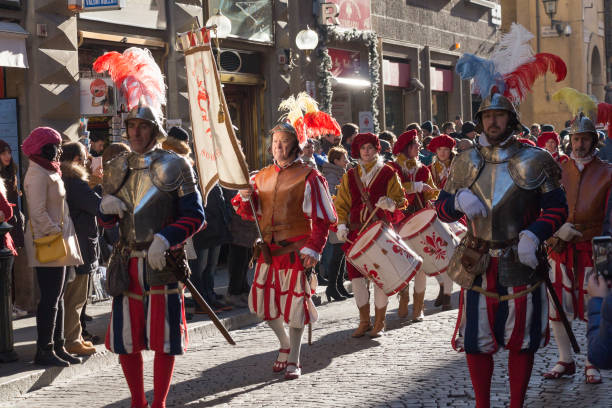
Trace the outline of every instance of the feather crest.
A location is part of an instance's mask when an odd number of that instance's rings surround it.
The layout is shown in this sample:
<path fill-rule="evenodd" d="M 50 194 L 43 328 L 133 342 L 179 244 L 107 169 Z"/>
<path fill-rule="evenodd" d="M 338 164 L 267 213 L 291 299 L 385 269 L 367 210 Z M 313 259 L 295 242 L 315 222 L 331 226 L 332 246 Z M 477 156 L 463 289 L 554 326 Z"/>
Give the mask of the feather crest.
<path fill-rule="evenodd" d="M 297 101 L 301 109 L 306 113 L 317 112 L 318 110 L 318 104 L 310 95 L 305 92 L 300 92 L 297 96 Z"/>
<path fill-rule="evenodd" d="M 281 112 L 285 112 L 282 118 L 293 124 L 299 119 L 303 117 L 303 114 L 299 104 L 295 97 L 292 95 L 287 98 L 281 101 L 278 110 Z"/>
<path fill-rule="evenodd" d="M 513 22 L 508 33 L 502 35 L 501 39 L 492 53 L 491 58 L 495 65 L 496 71 L 504 75 L 516 70 L 519 66 L 533 61 L 533 49 L 529 43 L 535 36 L 523 26 Z"/>
<path fill-rule="evenodd" d="M 578 115 L 578 113 L 583 112 L 588 116 L 592 116 L 596 109 L 597 108 L 596 103 L 591 97 L 574 89 L 569 87 L 565 87 L 553 94 L 552 99 L 558 102 L 564 102 L 568 107 L 574 116 Z"/>
<path fill-rule="evenodd" d="M 304 123 L 306 130 L 307 137 L 310 138 L 317 139 L 324 135 L 332 135 L 339 136 L 341 133 L 341 128 L 337 121 L 330 115 L 322 111 L 317 111 L 315 112 L 310 112 L 305 114 L 304 119 Z"/>
<path fill-rule="evenodd" d="M 488 96 L 495 87 L 498 92 L 504 92 L 505 86 L 502 75 L 496 71 L 494 62 L 477 56 L 473 54 L 465 53 L 458 61 L 456 65 L 456 72 L 459 73 L 463 80 L 474 79 L 473 87 L 473 91 L 484 97 Z"/>
<path fill-rule="evenodd" d="M 521 65 L 512 72 L 504 76 L 506 87 L 504 95 L 514 102 L 521 102 L 531 90 L 533 85 L 538 78 L 550 72 L 556 75 L 556 81 L 558 82 L 564 79 L 567 73 L 567 68 L 563 60 L 559 57 L 553 54 L 545 53 L 537 53 L 532 61 Z"/>

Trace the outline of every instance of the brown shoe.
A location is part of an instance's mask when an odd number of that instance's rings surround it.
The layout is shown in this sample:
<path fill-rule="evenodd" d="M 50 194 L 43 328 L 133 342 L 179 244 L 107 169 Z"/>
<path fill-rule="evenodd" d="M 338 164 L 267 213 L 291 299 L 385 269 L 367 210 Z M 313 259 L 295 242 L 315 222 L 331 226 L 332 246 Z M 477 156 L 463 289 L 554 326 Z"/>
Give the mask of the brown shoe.
<path fill-rule="evenodd" d="M 406 287 L 399 293 L 399 300 L 398 317 L 402 318 L 406 318 L 408 315 L 408 305 L 410 300 L 409 289 L 410 288 Z"/>
<path fill-rule="evenodd" d="M 85 343 L 80 342 L 76 342 L 65 346 L 67 352 L 71 354 L 75 354 L 79 356 L 88 356 L 92 355 L 96 353 L 96 351 L 95 347 L 89 347 L 84 344 Z"/>
<path fill-rule="evenodd" d="M 356 338 L 363 337 L 368 331 L 372 329 L 370 318 L 370 307 L 369 303 L 359 308 L 360 322 L 358 328 L 353 332 L 352 337 Z"/>
<path fill-rule="evenodd" d="M 413 309 L 412 322 L 422 322 L 424 318 L 424 300 L 425 292 L 420 293 L 413 293 Z"/>
<path fill-rule="evenodd" d="M 385 328 L 385 324 L 386 306 L 382 308 L 375 308 L 375 321 L 374 326 L 371 331 L 367 332 L 369 337 L 374 338 L 380 337 L 383 333 Z"/>

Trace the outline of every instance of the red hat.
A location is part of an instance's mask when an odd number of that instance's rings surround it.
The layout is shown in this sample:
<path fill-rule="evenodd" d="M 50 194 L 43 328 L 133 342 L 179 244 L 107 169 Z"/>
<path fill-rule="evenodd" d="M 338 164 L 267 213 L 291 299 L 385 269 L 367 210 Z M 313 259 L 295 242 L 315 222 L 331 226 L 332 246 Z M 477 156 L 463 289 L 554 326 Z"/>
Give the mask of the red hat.
<path fill-rule="evenodd" d="M 541 148 L 545 148 L 546 142 L 549 140 L 553 140 L 556 142 L 557 146 L 560 144 L 559 136 L 556 132 L 552 131 L 554 132 L 542 132 L 538 138 L 537 141 L 537 146 Z"/>
<path fill-rule="evenodd" d="M 405 132 L 400 135 L 397 140 L 393 147 L 393 154 L 396 155 L 400 154 L 405 148 L 407 146 L 415 140 L 418 135 L 417 129 L 412 129 Z"/>
<path fill-rule="evenodd" d="M 40 155 L 42 147 L 48 144 L 61 144 L 62 140 L 60 134 L 55 130 L 49 127 L 38 127 L 32 131 L 22 144 L 22 152 L 28 157 L 35 155 Z"/>
<path fill-rule="evenodd" d="M 351 145 L 351 156 L 356 159 L 360 159 L 360 149 L 364 144 L 371 143 L 377 150 L 379 153 L 381 150 L 380 142 L 376 134 L 370 133 L 360 133 L 355 136 Z"/>
<path fill-rule="evenodd" d="M 536 147 L 536 143 L 531 140 L 526 138 L 517 138 L 518 141 L 524 144 L 527 144 Z"/>
<path fill-rule="evenodd" d="M 441 135 L 433 138 L 427 147 L 427 149 L 433 153 L 435 153 L 439 147 L 447 147 L 451 149 L 456 146 L 456 142 L 453 138 L 445 134 Z"/>

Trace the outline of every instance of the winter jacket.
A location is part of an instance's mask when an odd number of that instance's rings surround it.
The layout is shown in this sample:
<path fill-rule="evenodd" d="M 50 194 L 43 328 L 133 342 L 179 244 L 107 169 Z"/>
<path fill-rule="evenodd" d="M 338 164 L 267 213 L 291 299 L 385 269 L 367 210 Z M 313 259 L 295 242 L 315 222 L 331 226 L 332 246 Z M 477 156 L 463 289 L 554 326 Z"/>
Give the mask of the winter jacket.
<path fill-rule="evenodd" d="M 590 299 L 588 305 L 588 329 L 587 333 L 588 343 L 588 360 L 597 367 L 603 369 L 612 369 L 612 293 L 609 293 L 606 298 L 596 297 Z"/>
<path fill-rule="evenodd" d="M 59 173 L 45 169 L 31 160 L 24 179 L 24 188 L 28 211 L 29 220 L 26 224 L 25 245 L 29 266 L 34 267 L 77 266 L 83 264 L 78 241 L 68 206 L 65 199 L 66 193 L 64 184 Z M 67 255 L 55 261 L 43 264 L 38 261 L 36 255 L 36 250 L 33 243 L 33 237 L 37 239 L 46 236 L 58 233 L 62 232 L 66 245 Z"/>
<path fill-rule="evenodd" d="M 61 162 L 62 177 L 66 191 L 66 199 L 70 212 L 70 216 L 74 225 L 80 248 L 83 261 L 83 265 L 76 268 L 76 272 L 82 274 L 87 274 L 96 270 L 98 266 L 98 261 L 100 253 L 96 215 L 102 197 L 89 187 L 88 182 L 88 175 L 85 169 L 75 164 L 68 162 Z"/>
<path fill-rule="evenodd" d="M 321 172 L 327 181 L 331 195 L 334 196 L 336 195 L 338 185 L 341 183 L 342 176 L 346 173 L 346 170 L 332 163 L 326 163 L 321 167 Z"/>
<path fill-rule="evenodd" d="M 205 208 L 207 227 L 197 233 L 192 237 L 195 250 L 201 249 L 211 248 L 231 242 L 231 237 L 229 229 L 231 218 L 230 210 L 224 198 L 221 188 L 217 183 L 210 192 L 207 199 L 207 204 Z"/>

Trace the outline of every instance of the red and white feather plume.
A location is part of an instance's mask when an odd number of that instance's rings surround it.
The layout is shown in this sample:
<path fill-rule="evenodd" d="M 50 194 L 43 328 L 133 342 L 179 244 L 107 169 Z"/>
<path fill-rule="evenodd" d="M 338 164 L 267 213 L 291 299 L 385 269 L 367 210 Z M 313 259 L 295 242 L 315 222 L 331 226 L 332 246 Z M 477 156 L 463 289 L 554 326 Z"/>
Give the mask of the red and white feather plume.
<path fill-rule="evenodd" d="M 127 101 L 127 108 L 130 110 L 141 105 L 145 105 L 151 108 L 161 122 L 163 118 L 162 106 L 166 104 L 166 87 L 162 72 L 148 49 L 132 47 L 125 50 L 122 54 L 114 51 L 105 53 L 94 61 L 93 68 L 98 73 L 107 71 L 109 75 Z"/>

